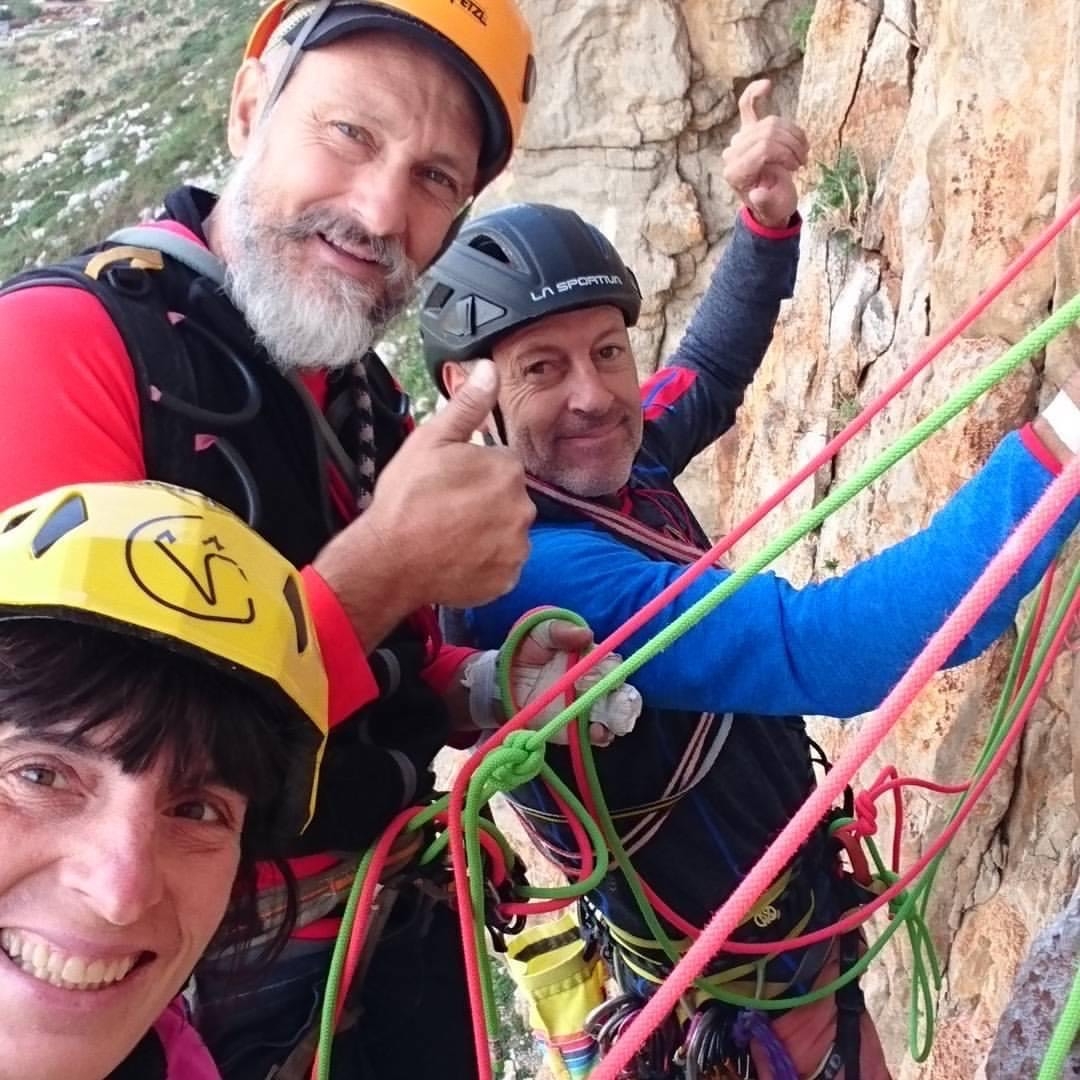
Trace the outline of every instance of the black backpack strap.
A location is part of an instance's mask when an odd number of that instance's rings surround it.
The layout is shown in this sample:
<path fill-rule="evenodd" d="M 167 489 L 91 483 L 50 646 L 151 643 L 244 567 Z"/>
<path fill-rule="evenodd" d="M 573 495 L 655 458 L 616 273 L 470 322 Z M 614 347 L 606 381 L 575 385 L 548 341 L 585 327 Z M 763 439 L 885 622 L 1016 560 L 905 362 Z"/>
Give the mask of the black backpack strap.
<path fill-rule="evenodd" d="M 860 1080 L 861 1068 L 861 1022 L 865 1007 L 864 997 L 857 978 L 847 983 L 835 993 L 835 1003 L 837 1012 L 835 1040 L 832 1051 L 822 1068 L 816 1075 L 815 1080 L 833 1080 L 841 1074 L 845 1080 Z M 842 936 L 838 943 L 839 954 L 838 958 L 839 972 L 842 976 L 860 959 L 862 939 L 859 931 L 852 931 Z"/>
<path fill-rule="evenodd" d="M 105 310 L 121 338 L 133 369 L 139 404 L 144 460 L 147 476 L 176 483 L 182 472 L 190 475 L 190 468 L 180 464 L 193 458 L 196 450 L 184 424 L 164 422 L 163 411 L 155 407 L 155 398 L 163 391 L 187 401 L 195 396 L 194 376 L 180 335 L 174 329 L 152 275 L 161 271 L 163 262 L 158 252 L 122 246 L 82 254 L 64 262 L 18 274 L 0 286 L 0 296 L 11 295 L 30 287 L 75 287 L 93 295 Z"/>

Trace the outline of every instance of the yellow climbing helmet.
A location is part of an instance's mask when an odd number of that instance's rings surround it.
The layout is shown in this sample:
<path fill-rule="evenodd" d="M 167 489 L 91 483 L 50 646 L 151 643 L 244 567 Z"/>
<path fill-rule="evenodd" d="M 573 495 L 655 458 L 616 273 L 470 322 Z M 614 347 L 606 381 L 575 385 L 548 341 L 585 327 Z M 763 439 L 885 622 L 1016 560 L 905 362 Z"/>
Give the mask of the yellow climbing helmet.
<path fill-rule="evenodd" d="M 536 78 L 531 34 L 515 0 L 274 0 L 259 19 L 249 39 L 243 58 L 261 57 L 268 48 L 282 41 L 292 45 L 294 51 L 280 72 L 270 95 L 270 103 L 278 96 L 302 49 L 316 48 L 360 30 L 388 30 L 405 34 L 431 47 L 460 72 L 475 92 L 483 109 L 484 135 L 477 185 L 478 191 L 506 167 L 522 128 L 526 106 L 532 96 Z"/>
<path fill-rule="evenodd" d="M 84 484 L 58 489 L 0 513 L 0 620 L 45 617 L 84 623 L 150 640 L 225 670 L 280 706 L 296 725 L 288 738 L 291 754 L 279 821 L 283 831 L 296 834 L 306 826 L 313 810 L 318 769 L 328 729 L 328 688 L 324 666 L 298 574 L 285 558 L 229 511 L 197 493 L 157 482 Z"/>

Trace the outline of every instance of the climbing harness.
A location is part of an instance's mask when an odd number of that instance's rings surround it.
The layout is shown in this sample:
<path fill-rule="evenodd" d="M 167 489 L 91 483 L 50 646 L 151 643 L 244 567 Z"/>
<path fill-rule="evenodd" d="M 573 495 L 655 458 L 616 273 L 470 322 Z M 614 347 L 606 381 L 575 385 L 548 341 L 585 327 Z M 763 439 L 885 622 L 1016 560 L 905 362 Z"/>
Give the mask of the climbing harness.
<path fill-rule="evenodd" d="M 1049 668 L 1048 661 L 1052 660 L 1055 648 L 1065 641 L 1070 622 L 1070 611 L 1073 619 L 1080 606 L 1076 593 L 1080 590 L 1080 569 L 1074 573 L 1066 596 L 1059 605 L 1050 626 L 1055 635 L 1054 641 L 1044 642 L 1033 653 L 1029 647 L 1027 634 L 1021 641 L 1022 649 L 1017 651 L 1022 661 L 1025 656 L 1031 660 L 1031 668 L 1019 689 L 1015 689 L 1017 674 L 1014 670 L 1002 699 L 1010 703 L 1015 715 L 1010 728 L 1007 724 L 1002 730 L 1000 725 L 995 722 L 997 749 L 988 762 L 987 769 L 971 792 L 966 807 L 967 812 L 992 778 L 994 768 L 1002 762 L 1022 730 L 1024 714 L 1020 707 L 1030 708 L 1032 696 L 1038 689 L 1037 675 L 1041 674 L 1044 680 Z M 964 819 L 967 813 L 957 815 L 941 838 L 935 850 L 931 850 L 914 868 L 913 873 L 921 872 L 935 857 L 940 857 L 940 846 L 951 837 Z M 876 902 L 879 905 L 892 899 L 902 891 L 903 882 L 899 882 L 883 892 Z M 428 808 L 412 812 L 417 821 L 432 820 L 441 814 L 441 810 Z M 884 942 L 880 940 L 851 970 L 864 966 Z M 486 850 L 495 848 L 499 844 L 488 829 L 481 834 L 488 838 L 482 845 Z M 851 930 L 863 919 L 856 918 L 853 925 L 838 924 L 835 930 Z M 445 841 L 445 833 L 433 847 L 441 851 Z M 1058 495 L 1061 508 L 1066 504 L 1059 489 Z M 503 782 L 515 783 L 513 777 L 502 777 Z M 409 816 L 407 811 L 400 824 L 406 824 Z M 332 994 L 328 990 L 327 1003 L 332 1003 Z M 603 855 L 604 848 L 596 847 L 598 854 Z M 950 647 L 945 647 L 942 657 L 947 654 Z M 521 767 L 526 763 L 519 759 L 517 765 Z M 1029 537 L 1029 547 L 1035 542 Z M 622 1019 L 628 1022 L 628 1016 L 624 1014 Z M 1014 561 L 1019 562 L 1021 557 L 1014 557 Z M 913 899 L 909 898 L 906 903 L 910 905 Z M 362 936 L 358 934 L 356 940 L 362 940 Z M 1076 481 L 1074 477 L 1072 481 L 1075 489 Z M 822 1075 L 828 1076 L 827 1070 Z M 488 761 L 489 770 L 492 763 Z"/>
<path fill-rule="evenodd" d="M 496 1024 L 490 977 L 485 969 L 483 928 L 473 914 L 487 910 L 486 870 L 502 873 L 495 851 L 512 863 L 513 855 L 480 815 L 480 807 L 497 791 L 507 791 L 537 776 L 547 781 L 582 853 L 578 879 L 556 889 L 519 888 L 520 901 L 501 903 L 504 914 L 556 909 L 594 889 L 608 870 L 609 855 L 638 892 L 643 915 L 674 966 L 668 976 L 649 996 L 623 995 L 603 1004 L 586 1021 L 605 1053 L 592 1075 L 598 1080 L 646 1074 L 633 1064 L 647 1042 L 649 1062 L 683 1067 L 687 1076 L 723 1076 L 709 1055 L 723 1047 L 729 1076 L 752 1075 L 738 1055 L 753 1038 L 770 1054 L 764 1014 L 835 995 L 838 1012 L 836 1043 L 817 1076 L 835 1078 L 845 1057 L 846 1080 L 857 1080 L 859 993 L 855 981 L 900 925 L 908 924 L 921 948 L 930 941 L 922 917 L 943 851 L 1018 740 L 1038 692 L 1080 612 L 1080 567 L 1071 572 L 1062 597 L 1040 636 L 1026 628 L 972 783 L 932 786 L 961 797 L 939 838 L 902 876 L 882 860 L 869 836 L 875 825 L 874 800 L 912 782 L 886 770 L 863 797 L 849 799 L 845 814 L 832 813 L 830 831 L 851 857 L 852 879 L 870 890 L 864 906 L 823 930 L 764 945 L 729 941 L 732 931 L 751 913 L 808 834 L 842 801 L 852 778 L 919 689 L 944 662 L 1002 586 L 1080 491 L 1080 461 L 1063 470 L 842 756 L 708 924 L 680 955 L 656 917 L 656 897 L 646 898 L 601 799 L 588 812 L 576 794 L 560 782 L 543 759 L 545 740 L 570 722 L 570 746 L 586 775 L 580 793 L 587 796 L 595 779 L 586 733 L 589 706 L 651 659 L 784 551 L 1080 317 L 1080 299 L 1077 295 L 876 460 L 838 488 L 808 514 L 537 731 L 525 730 L 537 715 L 707 569 L 822 461 L 816 459 L 726 539 L 698 558 L 683 575 L 495 733 L 462 768 L 448 797 L 429 807 L 402 811 L 363 860 L 353 887 L 324 1004 L 320 1056 L 312 1076 L 328 1077 L 335 1017 L 369 921 L 375 870 L 400 832 L 442 818 L 448 827 L 420 858 L 433 858 L 449 845 L 473 1008 L 475 1046 L 482 1080 L 491 1076 L 487 1033 Z M 687 992 L 718 951 L 753 954 L 808 946 L 828 939 L 838 941 L 840 977 L 796 999 L 743 999 L 708 986 L 678 1042 L 672 1033 Z M 972 309 L 825 451 L 833 454 L 974 319 L 1080 211 L 1079 197 Z M 927 1019 L 940 975 L 933 961 L 913 997 L 915 1020 Z M 894 918 L 864 953 L 856 933 L 869 914 L 887 905 Z M 1080 979 L 1050 1049 L 1060 1048 L 1080 1024 Z M 789 1064 L 778 1055 L 772 1069 L 778 1080 L 787 1080 Z M 723 1004 L 743 1008 L 733 1025 Z M 928 1052 L 932 1026 L 915 1056 Z M 1034 612 L 1040 622 L 1048 606 L 1044 598 Z M 865 843 L 870 859 L 861 854 L 857 841 Z"/>

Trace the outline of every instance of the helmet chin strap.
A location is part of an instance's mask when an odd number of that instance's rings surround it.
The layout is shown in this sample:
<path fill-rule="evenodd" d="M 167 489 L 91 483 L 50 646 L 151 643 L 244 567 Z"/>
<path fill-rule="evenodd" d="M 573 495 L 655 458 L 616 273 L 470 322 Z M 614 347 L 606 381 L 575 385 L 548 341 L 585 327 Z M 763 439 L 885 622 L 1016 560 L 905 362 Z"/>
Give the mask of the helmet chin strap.
<path fill-rule="evenodd" d="M 508 440 L 504 420 L 500 409 L 497 404 L 493 409 L 491 415 L 494 421 L 498 438 L 497 440 L 487 429 L 483 433 L 483 441 L 486 446 L 508 446 Z"/>

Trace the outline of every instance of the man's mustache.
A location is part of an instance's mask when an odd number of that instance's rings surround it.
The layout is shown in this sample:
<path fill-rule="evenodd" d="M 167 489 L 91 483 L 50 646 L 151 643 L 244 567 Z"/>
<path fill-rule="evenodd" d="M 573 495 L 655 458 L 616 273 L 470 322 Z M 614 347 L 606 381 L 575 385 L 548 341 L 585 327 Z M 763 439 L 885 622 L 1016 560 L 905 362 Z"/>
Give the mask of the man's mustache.
<path fill-rule="evenodd" d="M 379 235 L 372 233 L 359 223 L 325 211 L 311 211 L 301 215 L 288 224 L 279 227 L 279 232 L 285 239 L 302 240 L 320 235 L 336 246 L 353 251 L 366 248 L 366 256 L 393 272 L 400 272 L 404 266 L 412 273 L 411 264 L 405 253 L 403 244 L 399 238 Z"/>

